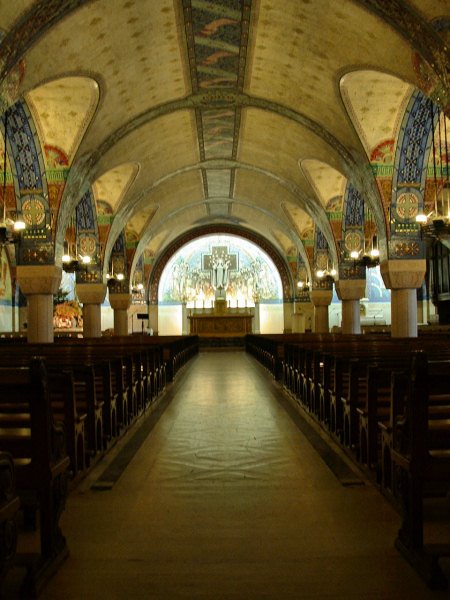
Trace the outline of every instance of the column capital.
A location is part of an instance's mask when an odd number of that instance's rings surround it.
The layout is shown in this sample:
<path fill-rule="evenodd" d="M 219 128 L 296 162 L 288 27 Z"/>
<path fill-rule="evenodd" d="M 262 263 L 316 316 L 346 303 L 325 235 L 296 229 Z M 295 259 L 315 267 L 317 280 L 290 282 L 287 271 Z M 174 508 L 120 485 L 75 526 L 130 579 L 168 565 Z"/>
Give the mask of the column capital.
<path fill-rule="evenodd" d="M 335 286 L 338 297 L 341 301 L 346 300 L 358 300 L 362 299 L 365 295 L 366 285 L 366 279 L 340 279 L 335 282 Z"/>
<path fill-rule="evenodd" d="M 333 293 L 332 289 L 326 290 L 328 289 L 322 289 L 320 290 L 311 290 L 310 295 L 311 301 L 315 307 L 323 306 L 327 306 L 331 303 L 332 299 Z"/>
<path fill-rule="evenodd" d="M 403 260 L 399 259 L 397 260 L 391 260 L 383 261 L 380 266 L 380 271 L 386 288 L 391 289 L 410 289 L 419 288 L 422 286 L 426 270 L 426 259 Z"/>
<path fill-rule="evenodd" d="M 131 305 L 131 301 L 132 297 L 130 293 L 117 293 L 119 294 L 109 293 L 109 299 L 111 307 L 115 310 L 127 310 Z"/>
<path fill-rule="evenodd" d="M 56 265 L 18 265 L 16 268 L 16 278 L 19 283 L 21 290 L 26 296 L 39 294 L 42 295 L 50 294 L 55 295 L 58 291 L 62 276 L 62 268 Z"/>
<path fill-rule="evenodd" d="M 107 285 L 102 283 L 76 283 L 76 293 L 79 300 L 83 305 L 88 304 L 102 304 L 106 298 Z"/>

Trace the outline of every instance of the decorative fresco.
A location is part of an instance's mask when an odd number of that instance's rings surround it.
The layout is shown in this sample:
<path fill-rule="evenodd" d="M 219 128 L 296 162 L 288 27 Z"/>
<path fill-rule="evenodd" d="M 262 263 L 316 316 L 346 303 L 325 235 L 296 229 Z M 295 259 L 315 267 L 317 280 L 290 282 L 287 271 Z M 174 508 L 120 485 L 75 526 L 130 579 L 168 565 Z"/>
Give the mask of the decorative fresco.
<path fill-rule="evenodd" d="M 281 256 L 268 241 L 255 232 L 247 230 L 244 231 L 240 228 L 233 225 L 208 225 L 179 237 L 155 263 L 151 265 L 148 290 L 149 303 L 154 305 L 158 303 L 160 281 L 163 273 L 168 262 L 175 253 L 189 242 L 202 236 L 213 235 L 217 234 L 224 235 L 228 235 L 248 240 L 268 255 L 273 262 L 281 279 L 283 301 L 288 302 L 292 300 L 294 296 L 293 283 L 285 262 Z M 152 263 L 153 257 L 144 257 L 145 268 L 148 269 L 147 265 Z"/>
<path fill-rule="evenodd" d="M 11 279 L 9 265 L 7 255 L 5 249 L 2 247 L 0 247 L 0 301 L 11 300 Z"/>
<path fill-rule="evenodd" d="M 95 204 L 91 191 L 87 191 L 84 195 L 76 207 L 76 225 L 78 252 L 83 256 L 87 256 L 91 259 L 91 263 L 84 269 L 77 272 L 77 282 L 84 283 L 97 283 L 102 281 L 100 254 L 100 247 Z"/>
<path fill-rule="evenodd" d="M 7 145 L 13 176 L 16 195 L 17 210 L 21 213 L 26 226 L 22 236 L 22 242 L 20 246 L 20 264 L 49 264 L 53 262 L 54 256 L 54 250 L 52 236 L 52 217 L 48 201 L 48 191 L 44 160 L 40 143 L 32 117 L 25 103 L 18 102 L 13 106 L 7 109 L 2 118 L 2 129 L 6 131 Z"/>
<path fill-rule="evenodd" d="M 227 300 L 233 305 L 253 305 L 256 299 L 262 302 L 281 301 L 282 295 L 281 281 L 275 266 L 268 256 L 252 243 L 246 240 L 231 236 L 220 235 L 207 237 L 192 241 L 182 248 L 169 260 L 162 274 L 159 290 L 159 302 L 176 303 L 184 302 L 201 305 L 210 306 L 215 298 L 215 289 L 219 275 L 225 291 Z"/>
<path fill-rule="evenodd" d="M 0 89 L 0 110 L 2 114 L 9 106 L 15 102 L 18 96 L 19 89 L 25 74 L 25 63 L 23 59 L 17 62 L 11 69 L 1 84 Z M 0 43 L 2 46 L 6 36 L 4 31 L 0 29 Z M 5 56 L 3 52 L 2 54 L 3 58 Z"/>
<path fill-rule="evenodd" d="M 416 91 L 412 95 L 401 126 L 395 161 L 391 202 L 389 258 L 423 258 L 425 254 L 425 244 L 420 238 L 419 227 L 415 221 L 416 215 L 424 210 L 424 204 L 428 159 L 430 151 L 434 128 L 437 118 L 437 107 L 420 92 Z"/>
<path fill-rule="evenodd" d="M 350 184 L 347 188 L 344 201 L 343 238 L 342 248 L 344 260 L 349 258 L 351 252 L 355 251 L 360 252 L 364 251 L 364 199 L 355 187 Z"/>
<path fill-rule="evenodd" d="M 380 269 L 377 265 L 377 267 L 371 269 L 367 269 L 367 281 L 366 285 L 367 295 L 369 302 L 377 303 L 390 303 L 391 299 L 391 294 L 390 290 L 385 287 L 382 277 L 381 276 Z"/>
<path fill-rule="evenodd" d="M 251 0 L 212 0 L 208 2 L 201 0 L 183 0 L 186 34 L 191 70 L 192 89 L 194 93 L 212 92 L 242 91 L 246 60 Z M 208 109 L 196 111 L 200 156 L 202 161 L 214 158 L 236 159 L 237 145 L 240 122 L 240 109 Z M 227 198 L 230 193 L 230 189 L 223 188 L 220 195 Z M 206 196 L 208 191 L 206 180 L 204 185 Z"/>
<path fill-rule="evenodd" d="M 392 138 L 388 140 L 384 140 L 377 145 L 372 151 L 370 157 L 370 161 L 372 165 L 377 165 L 376 174 L 378 174 L 378 165 L 385 165 L 391 167 L 389 175 L 392 175 L 392 167 L 394 160 L 395 142 Z M 384 174 L 383 172 L 380 174 Z"/>

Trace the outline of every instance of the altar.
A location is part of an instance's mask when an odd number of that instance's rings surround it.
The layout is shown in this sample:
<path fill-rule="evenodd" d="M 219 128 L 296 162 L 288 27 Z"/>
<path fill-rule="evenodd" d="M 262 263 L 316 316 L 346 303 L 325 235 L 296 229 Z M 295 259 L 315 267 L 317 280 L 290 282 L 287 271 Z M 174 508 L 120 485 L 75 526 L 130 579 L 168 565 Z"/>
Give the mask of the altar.
<path fill-rule="evenodd" d="M 230 309 L 223 303 L 219 299 L 216 303 L 214 308 L 192 313 L 188 318 L 190 325 L 190 334 L 208 337 L 235 337 L 244 336 L 248 333 L 252 333 L 252 324 L 253 314 L 247 309 Z"/>

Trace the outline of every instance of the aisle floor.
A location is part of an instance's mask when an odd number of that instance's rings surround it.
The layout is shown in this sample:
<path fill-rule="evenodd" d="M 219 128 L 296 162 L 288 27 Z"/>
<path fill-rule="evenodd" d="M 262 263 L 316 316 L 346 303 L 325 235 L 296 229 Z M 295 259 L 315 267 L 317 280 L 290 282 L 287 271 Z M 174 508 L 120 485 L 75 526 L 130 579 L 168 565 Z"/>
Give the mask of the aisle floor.
<path fill-rule="evenodd" d="M 371 484 L 347 485 L 337 477 L 290 418 L 278 397 L 284 393 L 273 385 L 269 375 L 244 352 L 201 353 L 185 368 L 168 394 L 175 392 L 163 415 L 111 489 L 93 490 L 106 465 L 102 464 L 71 495 L 61 523 L 70 547 L 70 556 L 43 592 L 44 599 L 190 599 L 194 600 L 313 599 L 419 599 L 449 597 L 444 593 L 431 593 L 392 545 L 399 525 L 399 516 Z"/>

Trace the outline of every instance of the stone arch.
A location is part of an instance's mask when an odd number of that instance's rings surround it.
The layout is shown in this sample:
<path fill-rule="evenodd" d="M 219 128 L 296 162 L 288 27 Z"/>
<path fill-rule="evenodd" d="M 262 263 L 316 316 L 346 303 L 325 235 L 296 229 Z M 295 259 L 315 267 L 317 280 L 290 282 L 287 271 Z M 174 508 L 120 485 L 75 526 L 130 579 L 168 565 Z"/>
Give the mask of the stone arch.
<path fill-rule="evenodd" d="M 360 251 L 364 249 L 364 199 L 358 191 L 353 185 L 349 184 L 345 193 L 343 207 L 343 238 L 341 251 L 347 256 L 353 251 Z"/>
<path fill-rule="evenodd" d="M 33 118 L 25 102 L 19 101 L 6 110 L 2 117 L 2 127 L 6 133 L 6 150 L 9 154 L 16 199 L 16 210 L 22 217 L 26 224 L 26 230 L 23 232 L 17 258 L 19 264 L 52 264 L 54 260 L 54 250 L 52 226 L 52 216 L 48 200 L 48 192 L 43 153 Z"/>
<path fill-rule="evenodd" d="M 420 235 L 420 229 L 415 220 L 415 216 L 424 209 L 425 190 L 428 160 L 434 132 L 434 127 L 437 121 L 437 110 L 433 109 L 434 105 L 432 101 L 417 90 L 411 96 L 403 118 L 395 156 L 390 212 L 390 240 L 388 250 L 388 255 L 391 259 L 414 258 L 425 258 L 425 245 Z"/>
<path fill-rule="evenodd" d="M 91 261 L 85 270 L 79 270 L 76 275 L 77 283 L 97 283 L 102 282 L 101 253 L 100 249 L 99 234 L 97 219 L 97 215 L 95 207 L 95 201 L 92 193 L 90 190 L 85 193 L 76 207 L 75 213 L 76 219 L 77 247 L 81 256 L 89 256 Z"/>
<path fill-rule="evenodd" d="M 273 261 L 277 269 L 281 279 L 283 292 L 283 302 L 288 302 L 292 301 L 295 295 L 295 290 L 291 272 L 285 260 L 275 248 L 266 240 L 261 236 L 254 232 L 240 227 L 229 225 L 225 226 L 215 225 L 211 225 L 194 229 L 187 233 L 182 235 L 172 242 L 157 260 L 151 271 L 148 286 L 148 303 L 155 305 L 158 303 L 158 291 L 160 279 L 163 271 L 167 263 L 174 253 L 187 243 L 202 236 L 212 234 L 229 234 L 244 238 L 254 243 L 267 253 Z"/>

